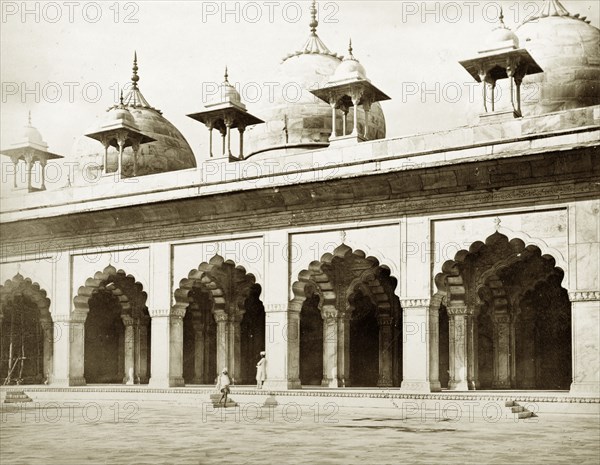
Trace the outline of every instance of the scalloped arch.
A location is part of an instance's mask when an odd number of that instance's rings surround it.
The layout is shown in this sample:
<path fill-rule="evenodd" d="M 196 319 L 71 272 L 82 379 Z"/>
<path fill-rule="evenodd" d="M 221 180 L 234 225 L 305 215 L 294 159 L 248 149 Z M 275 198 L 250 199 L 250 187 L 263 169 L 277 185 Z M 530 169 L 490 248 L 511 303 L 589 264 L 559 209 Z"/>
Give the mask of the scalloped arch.
<path fill-rule="evenodd" d="M 309 264 L 308 268 L 299 272 L 297 281 L 292 284 L 293 297 L 289 304 L 291 310 L 300 311 L 303 303 L 306 298 L 306 289 L 310 286 L 315 286 L 319 291 L 321 309 L 335 309 L 339 300 L 343 298 L 347 303 L 351 294 L 358 285 L 363 286 L 366 294 L 380 310 L 389 311 L 392 307 L 387 290 L 381 283 L 382 278 L 390 279 L 392 290 L 397 286 L 397 280 L 391 274 L 390 268 L 381 264 L 377 258 L 370 256 L 366 256 L 365 252 L 359 249 L 354 251 L 348 246 L 343 243 L 332 252 L 323 254 L 320 261 L 314 261 Z M 344 277 L 339 276 L 340 264 L 344 271 Z M 338 295 L 339 291 L 344 294 Z M 343 279 L 347 280 L 342 284 Z"/>
<path fill-rule="evenodd" d="M 132 316 L 137 312 L 147 312 L 147 308 L 145 304 L 147 299 L 147 294 L 143 289 L 143 285 L 135 280 L 135 276 L 127 275 L 125 271 L 117 269 L 110 264 L 103 271 L 99 271 L 95 273 L 93 278 L 88 278 L 83 286 L 79 287 L 77 295 L 73 299 L 75 309 L 87 313 L 89 310 L 89 298 L 96 292 L 103 289 L 111 292 L 118 300 L 122 309 L 122 313 Z"/>
<path fill-rule="evenodd" d="M 197 269 L 190 270 L 187 278 L 182 279 L 174 293 L 175 304 L 173 308 L 185 311 L 190 303 L 189 293 L 194 287 L 198 287 L 208 293 L 213 304 L 212 312 L 243 312 L 242 308 L 252 289 L 258 290 L 259 295 L 262 289 L 257 283 L 254 275 L 246 272 L 244 267 L 236 264 L 231 260 L 226 260 L 221 256 L 217 254 L 207 262 L 202 262 Z"/>
<path fill-rule="evenodd" d="M 41 319 L 51 320 L 51 315 L 49 309 L 51 302 L 45 290 L 41 288 L 37 282 L 32 282 L 31 278 L 25 278 L 18 272 L 13 278 L 6 281 L 4 285 L 0 285 L 0 315 L 3 315 L 3 308 L 12 295 L 21 294 L 32 300 L 36 305 L 38 307 Z"/>

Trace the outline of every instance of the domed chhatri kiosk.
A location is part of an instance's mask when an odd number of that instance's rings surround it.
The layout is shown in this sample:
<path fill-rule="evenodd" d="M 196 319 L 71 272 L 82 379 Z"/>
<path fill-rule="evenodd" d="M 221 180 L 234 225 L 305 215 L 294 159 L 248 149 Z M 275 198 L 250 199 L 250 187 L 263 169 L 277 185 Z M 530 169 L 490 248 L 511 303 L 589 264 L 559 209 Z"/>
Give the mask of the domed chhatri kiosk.
<path fill-rule="evenodd" d="M 557 401 L 569 406 L 600 402 L 600 97 L 599 30 L 556 0 L 546 0 L 540 14 L 511 31 L 502 20 L 478 43 L 473 55 L 454 65 L 482 85 L 477 123 L 440 131 L 389 137 L 382 108 L 395 91 L 378 87 L 376 72 L 366 71 L 359 39 L 344 58 L 329 50 L 317 34 L 317 4 L 311 4 L 309 37 L 299 50 L 286 56 L 279 67 L 279 84 L 290 93 L 248 108 L 226 73 L 218 93 L 190 117 L 206 126 L 208 143 L 194 154 L 182 134 L 141 95 L 136 54 L 130 90 L 76 144 L 74 160 L 97 167 L 95 178 L 79 175 L 57 186 L 24 181 L 2 198 L 3 255 L 0 270 L 0 377 L 8 384 L 48 381 L 50 388 L 98 383 L 147 384 L 160 389 L 203 384 L 208 402 L 208 387 L 225 365 L 237 382 L 232 395 L 254 394 L 254 369 L 260 353 L 266 351 L 266 389 L 283 397 L 290 388 L 298 402 L 316 389 L 357 389 L 351 396 L 396 397 L 419 394 L 426 402 L 470 397 L 473 389 L 498 400 L 513 400 L 515 389 L 523 399 L 555 413 Z M 30 122 L 21 141 L 2 152 L 18 173 L 52 164 L 55 157 Z M 389 56 L 388 66 L 403 66 L 401 44 Z M 497 85 L 508 89 L 504 102 L 494 98 Z M 23 340 L 24 357 L 8 349 Z M 538 90 L 536 100 L 521 90 L 533 85 Z M 53 331 L 70 337 L 34 339 Z"/>

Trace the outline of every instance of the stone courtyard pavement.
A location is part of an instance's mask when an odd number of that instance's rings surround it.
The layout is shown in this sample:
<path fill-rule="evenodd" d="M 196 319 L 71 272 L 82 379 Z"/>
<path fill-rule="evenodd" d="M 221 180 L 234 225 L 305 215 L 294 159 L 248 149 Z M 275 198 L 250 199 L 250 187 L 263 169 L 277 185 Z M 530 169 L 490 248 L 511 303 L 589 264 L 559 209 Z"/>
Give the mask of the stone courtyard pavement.
<path fill-rule="evenodd" d="M 293 402 L 275 407 L 263 407 L 251 403 L 227 409 L 214 409 L 211 404 L 180 405 L 174 402 L 81 401 L 77 402 L 48 402 L 2 405 L 0 428 L 0 464 L 61 464 L 225 464 L 233 465 L 252 464 L 359 464 L 363 465 L 390 464 L 575 464 L 597 465 L 600 461 L 600 432 L 597 415 L 549 414 L 526 420 L 517 420 L 510 415 L 499 418 L 485 417 L 481 414 L 444 415 L 432 411 L 423 416 L 418 412 L 392 408 L 374 408 L 338 407 L 332 402 L 302 408 Z"/>

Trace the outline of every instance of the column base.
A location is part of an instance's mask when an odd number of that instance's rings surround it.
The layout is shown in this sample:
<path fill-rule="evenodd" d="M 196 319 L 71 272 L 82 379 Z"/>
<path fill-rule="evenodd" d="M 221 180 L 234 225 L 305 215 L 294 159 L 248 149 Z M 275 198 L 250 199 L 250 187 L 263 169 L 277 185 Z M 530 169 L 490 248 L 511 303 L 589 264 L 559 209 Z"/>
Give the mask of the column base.
<path fill-rule="evenodd" d="M 84 386 L 87 384 L 84 377 L 60 378 L 56 378 L 52 377 L 49 384 L 51 386 Z"/>
<path fill-rule="evenodd" d="M 461 380 L 463 381 L 449 381 L 449 383 L 448 390 L 459 391 L 467 391 L 470 389 L 466 380 Z"/>
<path fill-rule="evenodd" d="M 342 385 L 341 381 L 336 378 L 327 379 L 329 378 L 327 378 L 322 380 L 321 386 L 324 387 L 333 388 L 337 388 L 341 386 Z"/>
<path fill-rule="evenodd" d="M 403 380 L 401 384 L 400 390 L 406 392 L 418 392 L 422 393 L 424 392 L 428 393 L 431 392 L 430 386 L 430 382 L 421 380 Z"/>
<path fill-rule="evenodd" d="M 429 386 L 430 384 L 430 391 L 433 392 L 441 392 L 442 388 L 441 387 L 441 383 L 438 381 L 430 381 Z"/>
<path fill-rule="evenodd" d="M 296 389 L 301 389 L 301 383 L 299 379 L 292 380 L 280 379 L 268 379 L 264 381 L 262 388 L 263 391 L 270 391 Z"/>
<path fill-rule="evenodd" d="M 185 383 L 183 377 L 158 378 L 151 377 L 149 381 L 149 387 L 154 388 L 184 387 Z"/>
<path fill-rule="evenodd" d="M 600 397 L 600 382 L 573 382 L 570 387 L 570 394 L 575 396 L 590 397 Z"/>

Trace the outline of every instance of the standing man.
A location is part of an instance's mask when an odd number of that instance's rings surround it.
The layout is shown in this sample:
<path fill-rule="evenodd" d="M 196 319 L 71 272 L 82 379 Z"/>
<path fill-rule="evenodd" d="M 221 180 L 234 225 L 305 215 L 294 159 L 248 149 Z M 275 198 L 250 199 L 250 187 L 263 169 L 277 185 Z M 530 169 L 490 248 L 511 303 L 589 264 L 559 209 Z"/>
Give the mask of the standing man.
<path fill-rule="evenodd" d="M 266 352 L 261 350 L 260 354 L 261 358 L 257 365 L 256 364 L 257 372 L 256 377 L 257 385 L 257 389 L 262 389 L 262 385 L 264 381 L 266 378 Z"/>

